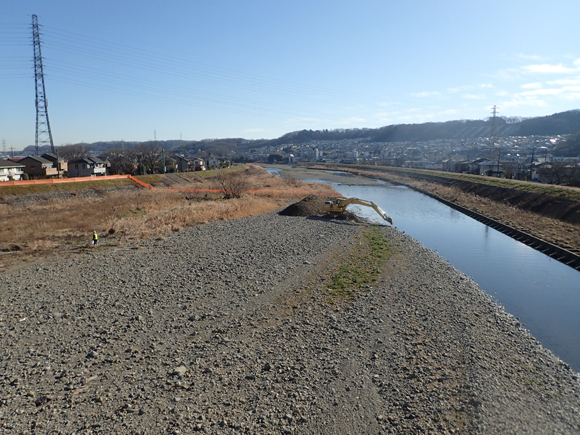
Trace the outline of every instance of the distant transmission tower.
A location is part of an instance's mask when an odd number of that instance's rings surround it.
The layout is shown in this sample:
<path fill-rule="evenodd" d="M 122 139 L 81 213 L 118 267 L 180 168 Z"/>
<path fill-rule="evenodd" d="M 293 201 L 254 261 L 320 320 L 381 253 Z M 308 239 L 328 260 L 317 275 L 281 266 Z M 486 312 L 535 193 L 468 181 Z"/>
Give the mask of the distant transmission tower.
<path fill-rule="evenodd" d="M 498 132 L 497 134 L 497 107 L 494 105 L 492 108 L 492 112 L 490 138 L 492 151 L 492 157 L 495 150 L 495 146 L 497 141 Z M 501 152 L 501 144 L 499 147 L 498 153 L 497 168 L 497 173 L 499 177 L 500 164 Z"/>
<path fill-rule="evenodd" d="M 35 144 L 36 154 L 39 155 L 39 147 L 50 144 L 51 152 L 55 152 L 50 126 L 47 108 L 48 105 L 45 92 L 45 86 L 41 50 L 41 45 L 38 21 L 37 15 L 32 15 L 32 28 L 33 36 L 34 58 L 35 77 L 36 97 L 35 103 L 36 105 L 36 131 Z"/>

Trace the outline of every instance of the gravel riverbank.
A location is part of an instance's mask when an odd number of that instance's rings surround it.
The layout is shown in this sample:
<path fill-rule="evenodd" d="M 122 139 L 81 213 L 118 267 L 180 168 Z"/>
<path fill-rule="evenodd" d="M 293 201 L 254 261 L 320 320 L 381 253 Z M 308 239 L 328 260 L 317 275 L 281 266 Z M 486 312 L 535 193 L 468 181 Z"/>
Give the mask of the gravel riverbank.
<path fill-rule="evenodd" d="M 310 433 L 314 434 L 407 433 L 576 433 L 580 432 L 580 384 L 576 373 L 546 350 L 479 289 L 477 285 L 438 256 L 393 227 L 380 228 L 396 251 L 378 281 L 345 304 L 330 304 L 321 290 L 334 269 L 348 254 L 364 224 L 337 222 L 314 218 L 281 216 L 273 213 L 252 218 L 202 225 L 132 245 L 104 246 L 0 275 L 0 432 L 7 433 L 223 433 Z"/>

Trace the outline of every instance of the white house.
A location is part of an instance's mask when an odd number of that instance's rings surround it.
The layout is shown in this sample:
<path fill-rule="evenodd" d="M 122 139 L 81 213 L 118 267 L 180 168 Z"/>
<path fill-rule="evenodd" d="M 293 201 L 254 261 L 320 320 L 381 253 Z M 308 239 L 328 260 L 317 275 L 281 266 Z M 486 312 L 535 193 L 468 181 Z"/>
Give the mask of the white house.
<path fill-rule="evenodd" d="M 12 181 L 12 180 L 16 181 L 21 180 L 21 177 L 24 173 L 23 169 L 25 168 L 25 165 L 14 162 L 7 160 L 0 159 L 0 181 Z"/>

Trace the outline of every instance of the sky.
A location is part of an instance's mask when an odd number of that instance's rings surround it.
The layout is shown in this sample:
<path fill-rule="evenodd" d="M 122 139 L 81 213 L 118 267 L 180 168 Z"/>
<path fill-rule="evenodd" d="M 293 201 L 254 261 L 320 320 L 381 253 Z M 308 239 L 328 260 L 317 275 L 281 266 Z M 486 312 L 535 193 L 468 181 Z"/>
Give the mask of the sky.
<path fill-rule="evenodd" d="M 102 141 L 195 140 L 236 137 L 250 139 L 275 138 L 293 130 L 312 129 L 376 128 L 387 125 L 488 118 L 495 104 L 499 116 L 535 117 L 580 108 L 580 26 L 580 0 L 437 0 L 299 0 L 287 1 L 257 0 L 195 0 L 133 1 L 5 0 L 0 3 L 0 139 L 4 147 L 18 150 L 34 144 L 36 120 L 32 28 L 32 14 L 39 16 L 48 113 L 55 145 Z"/>

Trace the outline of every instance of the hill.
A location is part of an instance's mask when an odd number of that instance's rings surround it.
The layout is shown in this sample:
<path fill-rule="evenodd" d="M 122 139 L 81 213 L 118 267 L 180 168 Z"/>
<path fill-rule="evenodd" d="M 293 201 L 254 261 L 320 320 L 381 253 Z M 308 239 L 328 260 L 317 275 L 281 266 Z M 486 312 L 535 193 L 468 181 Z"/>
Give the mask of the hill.
<path fill-rule="evenodd" d="M 366 128 L 359 129 L 309 130 L 294 131 L 275 139 L 265 139 L 251 140 L 240 138 L 206 139 L 198 141 L 170 140 L 157 142 L 165 148 L 186 154 L 198 154 L 202 153 L 218 155 L 237 153 L 268 146 L 282 146 L 290 144 L 302 144 L 314 141 L 337 141 L 349 139 L 358 139 L 368 142 L 410 142 L 443 139 L 472 139 L 490 136 L 492 121 L 490 117 L 486 120 L 458 120 L 443 122 L 431 122 L 419 124 L 402 124 L 386 126 L 374 129 Z M 525 119 L 516 117 L 496 117 L 497 136 L 501 137 L 539 135 L 563 135 L 580 133 L 580 110 L 573 110 L 542 117 Z M 110 148 L 133 147 L 138 142 L 110 141 L 88 144 L 95 153 L 101 153 Z M 28 146 L 23 153 L 34 154 L 34 146 Z M 50 151 L 43 148 L 43 152 Z"/>

